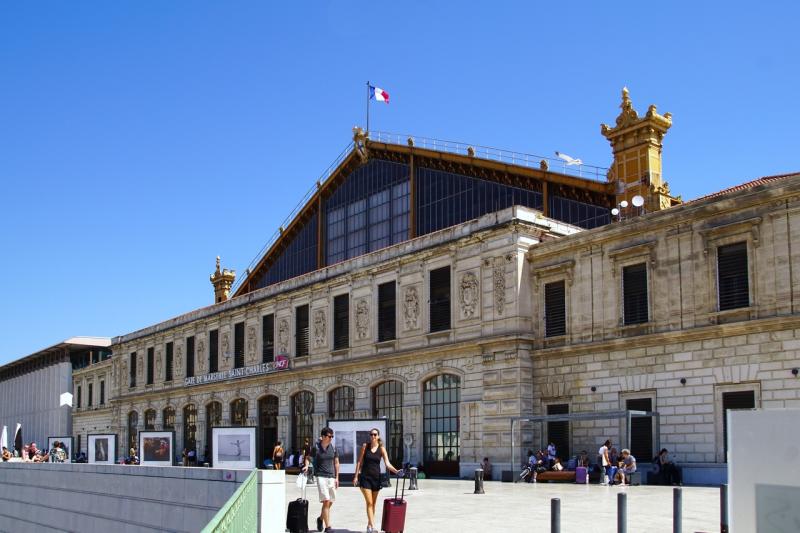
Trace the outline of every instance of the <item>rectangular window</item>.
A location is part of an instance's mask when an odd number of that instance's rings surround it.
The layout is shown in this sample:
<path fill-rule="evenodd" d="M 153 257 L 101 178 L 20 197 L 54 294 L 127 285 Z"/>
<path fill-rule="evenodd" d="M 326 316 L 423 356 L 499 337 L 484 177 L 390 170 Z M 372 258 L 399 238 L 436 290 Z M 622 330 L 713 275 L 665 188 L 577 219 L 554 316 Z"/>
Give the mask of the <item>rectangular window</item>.
<path fill-rule="evenodd" d="M 245 352 L 245 326 L 244 322 L 240 322 L 234 325 L 234 368 L 244 368 Z"/>
<path fill-rule="evenodd" d="M 655 450 L 653 450 L 653 422 L 651 417 L 636 417 L 631 419 L 631 454 L 642 464 L 646 463 L 656 455 Z M 652 412 L 652 398 L 636 398 L 626 400 L 626 409 L 629 410 Z"/>
<path fill-rule="evenodd" d="M 747 242 L 740 242 L 734 244 L 718 247 L 717 251 L 719 299 L 719 310 L 721 311 L 749 306 L 749 286 Z"/>
<path fill-rule="evenodd" d="M 430 291 L 430 332 L 444 331 L 450 329 L 451 325 L 450 284 L 450 267 L 449 266 L 430 271 L 429 275 Z"/>
<path fill-rule="evenodd" d="M 270 362 L 274 361 L 274 314 L 270 314 L 262 317 L 262 363 Z"/>
<path fill-rule="evenodd" d="M 153 384 L 154 380 L 154 364 L 155 366 L 154 357 L 154 348 L 147 348 L 147 375 L 146 384 Z"/>
<path fill-rule="evenodd" d="M 81 386 L 77 386 L 77 399 L 76 404 L 79 409 L 82 405 L 82 391 Z"/>
<path fill-rule="evenodd" d="M 556 456 L 560 458 L 564 461 L 570 457 L 569 421 L 553 421 L 547 423 L 548 444 L 552 442 L 556 447 Z M 547 414 L 552 415 L 569 414 L 569 404 L 552 404 L 547 406 Z"/>
<path fill-rule="evenodd" d="M 378 290 L 378 341 L 381 342 L 396 339 L 396 282 L 392 281 L 379 285 Z"/>
<path fill-rule="evenodd" d="M 194 377 L 195 355 L 195 336 L 191 336 L 186 339 L 186 377 Z"/>
<path fill-rule="evenodd" d="M 647 280 L 647 273 L 646 262 L 628 266 L 623 268 L 623 302 L 624 324 L 627 325 L 639 324 L 648 322 L 648 303 Z"/>
<path fill-rule="evenodd" d="M 136 387 L 137 365 L 137 352 L 132 352 L 129 357 L 129 387 Z"/>
<path fill-rule="evenodd" d="M 165 371 L 165 381 L 173 381 L 173 364 L 174 342 L 167 342 L 165 350 L 165 362 L 166 366 Z"/>
<path fill-rule="evenodd" d="M 755 408 L 755 393 L 752 389 L 748 391 L 743 391 L 722 393 L 723 423 L 723 434 L 724 458 L 727 463 L 728 440 L 727 437 L 727 411 L 733 409 L 751 409 Z"/>
<path fill-rule="evenodd" d="M 218 330 L 216 329 L 209 332 L 209 372 L 213 373 L 218 371 L 219 347 L 219 339 Z"/>
<path fill-rule="evenodd" d="M 345 294 L 334 297 L 334 308 L 333 325 L 334 333 L 333 346 L 334 350 L 346 349 L 349 345 L 349 294 Z"/>
<path fill-rule="evenodd" d="M 546 283 L 545 288 L 545 337 L 562 336 L 566 334 L 566 317 L 565 294 L 565 282 L 563 280 L 553 283 Z"/>
<path fill-rule="evenodd" d="M 303 305 L 297 307 L 295 310 L 295 339 L 296 343 L 295 350 L 295 356 L 300 357 L 308 355 L 309 351 L 309 305 Z"/>
<path fill-rule="evenodd" d="M 99 402 L 100 406 L 105 404 L 105 383 L 104 381 L 100 381 L 100 395 Z"/>
<path fill-rule="evenodd" d="M 89 382 L 88 387 L 87 402 L 87 406 L 92 406 L 93 400 L 93 384 Z"/>

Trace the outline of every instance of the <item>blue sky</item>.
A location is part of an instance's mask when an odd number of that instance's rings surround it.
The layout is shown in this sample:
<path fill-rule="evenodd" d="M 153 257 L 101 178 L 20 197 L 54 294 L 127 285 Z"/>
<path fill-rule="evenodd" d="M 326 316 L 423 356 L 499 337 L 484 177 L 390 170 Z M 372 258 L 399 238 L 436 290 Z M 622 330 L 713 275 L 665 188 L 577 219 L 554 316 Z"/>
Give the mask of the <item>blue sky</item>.
<path fill-rule="evenodd" d="M 2 2 L 0 12 L 0 244 L 3 271 L 0 308 L 0 365 L 75 335 L 113 336 L 127 333 L 213 302 L 209 277 L 218 254 L 226 266 L 241 272 L 308 189 L 348 143 L 353 125 L 364 123 L 366 79 L 391 93 L 391 105 L 372 106 L 371 129 L 549 155 L 557 149 L 596 166 L 609 166 L 612 153 L 598 126 L 615 120 L 624 84 L 641 114 L 652 103 L 673 114 L 673 125 L 664 142 L 664 172 L 674 194 L 690 199 L 765 175 L 800 170 L 796 117 L 800 115 L 800 42 L 795 36 L 800 9 L 794 1 L 735 8 L 729 2 L 597 3 L 492 2 L 481 5 L 450 2 L 427 3 L 138 1 Z"/>

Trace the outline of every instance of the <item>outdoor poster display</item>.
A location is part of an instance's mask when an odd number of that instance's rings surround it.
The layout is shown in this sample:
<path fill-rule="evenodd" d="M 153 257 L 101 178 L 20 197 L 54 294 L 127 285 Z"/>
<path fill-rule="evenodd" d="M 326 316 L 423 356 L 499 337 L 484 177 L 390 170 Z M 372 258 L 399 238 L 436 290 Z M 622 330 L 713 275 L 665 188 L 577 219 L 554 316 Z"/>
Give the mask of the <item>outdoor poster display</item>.
<path fill-rule="evenodd" d="M 371 429 L 376 428 L 380 431 L 381 438 L 386 446 L 389 424 L 388 418 L 381 419 L 337 420 L 330 420 L 326 423 L 334 432 L 333 443 L 338 451 L 340 464 L 340 473 L 347 474 L 354 474 L 360 450 L 363 444 L 370 442 L 369 434 Z M 381 473 L 385 473 L 385 464 L 381 461 Z"/>
<path fill-rule="evenodd" d="M 212 427 L 212 438 L 213 462 L 214 468 L 245 469 L 254 469 L 256 465 L 256 427 Z"/>
<path fill-rule="evenodd" d="M 89 464 L 116 464 L 117 434 L 88 434 L 87 456 Z"/>
<path fill-rule="evenodd" d="M 73 446 L 73 436 L 54 436 L 52 437 L 48 437 L 47 445 L 47 449 L 48 453 L 53 448 L 53 444 L 57 441 L 61 443 L 66 453 L 66 458 L 65 463 L 69 463 L 73 462 L 72 460 Z"/>
<path fill-rule="evenodd" d="M 139 433 L 139 449 L 140 465 L 147 466 L 174 466 L 175 451 L 174 447 L 175 439 L 175 433 L 172 431 L 143 431 Z"/>

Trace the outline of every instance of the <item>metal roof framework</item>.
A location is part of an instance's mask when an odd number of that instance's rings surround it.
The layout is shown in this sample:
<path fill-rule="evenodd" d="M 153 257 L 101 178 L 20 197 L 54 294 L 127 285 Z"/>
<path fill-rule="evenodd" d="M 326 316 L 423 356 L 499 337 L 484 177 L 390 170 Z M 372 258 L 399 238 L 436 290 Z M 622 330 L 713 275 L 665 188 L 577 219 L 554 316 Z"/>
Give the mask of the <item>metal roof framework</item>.
<path fill-rule="evenodd" d="M 630 410 L 590 412 L 563 414 L 545 415 L 541 415 L 526 417 L 513 417 L 510 419 L 511 429 L 511 460 L 513 469 L 514 453 L 514 431 L 515 423 L 520 422 L 526 422 L 541 423 L 542 427 L 540 445 L 540 449 L 544 449 L 544 424 L 548 422 L 563 422 L 603 420 L 614 419 L 626 419 L 625 432 L 625 440 L 626 448 L 630 449 L 631 445 L 631 423 L 633 418 L 640 418 L 644 417 L 655 418 L 654 445 L 656 450 L 660 449 L 660 414 L 657 412 Z"/>

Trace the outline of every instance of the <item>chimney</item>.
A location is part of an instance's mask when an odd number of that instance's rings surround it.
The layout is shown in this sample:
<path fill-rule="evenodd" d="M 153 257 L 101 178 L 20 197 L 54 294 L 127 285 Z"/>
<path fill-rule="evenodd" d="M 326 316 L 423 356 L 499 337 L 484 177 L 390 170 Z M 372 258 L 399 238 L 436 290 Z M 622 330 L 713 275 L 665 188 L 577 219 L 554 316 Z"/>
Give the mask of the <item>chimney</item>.
<path fill-rule="evenodd" d="M 227 300 L 229 297 L 231 287 L 235 279 L 235 271 L 220 268 L 220 257 L 218 255 L 216 261 L 216 270 L 210 277 L 210 281 L 214 287 L 215 303 L 220 303 Z"/>
<path fill-rule="evenodd" d="M 621 112 L 616 119 L 616 125 L 612 127 L 601 123 L 601 132 L 611 144 L 614 160 L 608 175 L 609 181 L 615 182 L 616 200 L 618 205 L 624 201 L 631 203 L 634 196 L 641 196 L 644 200 L 644 211 L 658 211 L 681 203 L 680 197 L 671 196 L 668 183 L 663 181 L 662 168 L 662 139 L 672 124 L 671 114 L 658 115 L 655 105 L 650 105 L 645 116 L 641 118 L 633 107 L 627 87 L 622 90 Z"/>

